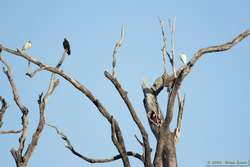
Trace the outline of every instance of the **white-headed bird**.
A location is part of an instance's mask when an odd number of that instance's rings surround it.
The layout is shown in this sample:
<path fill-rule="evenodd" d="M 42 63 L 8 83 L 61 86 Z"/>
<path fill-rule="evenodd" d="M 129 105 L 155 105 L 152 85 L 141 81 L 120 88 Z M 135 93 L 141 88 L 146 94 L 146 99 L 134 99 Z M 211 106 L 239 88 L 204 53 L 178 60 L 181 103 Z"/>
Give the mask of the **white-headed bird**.
<path fill-rule="evenodd" d="M 31 48 L 32 46 L 32 44 L 30 40 L 28 40 L 23 46 L 22 51 L 25 51 Z"/>
<path fill-rule="evenodd" d="M 22 48 L 22 51 L 25 51 L 31 48 L 32 46 L 32 44 L 30 40 L 29 40 L 26 42 L 25 43 Z M 28 61 L 28 66 L 30 66 L 30 61 Z"/>
<path fill-rule="evenodd" d="M 63 46 L 65 51 L 69 56 L 71 53 L 71 51 L 69 41 L 65 38 L 64 37 Z"/>
<path fill-rule="evenodd" d="M 180 54 L 180 59 L 183 64 L 186 64 L 187 62 L 187 55 L 183 53 Z"/>

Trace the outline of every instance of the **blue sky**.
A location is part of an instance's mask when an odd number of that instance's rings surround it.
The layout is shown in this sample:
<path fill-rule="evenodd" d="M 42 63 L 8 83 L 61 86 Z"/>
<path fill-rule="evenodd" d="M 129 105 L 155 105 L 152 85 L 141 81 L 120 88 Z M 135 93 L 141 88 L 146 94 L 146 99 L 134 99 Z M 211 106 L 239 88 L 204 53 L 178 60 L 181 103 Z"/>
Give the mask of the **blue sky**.
<path fill-rule="evenodd" d="M 72 52 L 62 67 L 65 72 L 76 78 L 87 87 L 100 99 L 110 112 L 120 123 L 128 150 L 142 152 L 141 148 L 135 139 L 134 134 L 140 135 L 125 106 L 112 84 L 103 75 L 103 71 L 111 69 L 112 50 L 115 43 L 119 37 L 121 25 L 125 25 L 125 41 L 119 52 L 117 71 L 118 78 L 129 94 L 141 119 L 146 127 L 150 135 L 150 144 L 155 147 L 156 142 L 147 123 L 142 101 L 143 95 L 140 85 L 143 77 L 147 78 L 151 83 L 163 72 L 161 54 L 162 38 L 157 16 L 166 19 L 176 17 L 176 54 L 183 52 L 190 57 L 200 48 L 223 43 L 228 41 L 241 32 L 250 27 L 250 1 L 246 0 L 238 1 L 215 0 L 205 1 L 196 0 L 192 1 L 148 1 L 134 0 L 123 1 L 119 0 L 113 1 L 58 1 L 33 1 L 29 0 L 21 1 L 1 1 L 0 13 L 2 17 L 0 31 L 0 42 L 6 46 L 14 49 L 22 47 L 24 41 L 31 40 L 34 47 L 27 52 L 43 62 L 52 66 L 56 64 L 63 52 L 62 43 L 64 36 L 70 40 Z M 248 104 L 250 97 L 250 75 L 249 71 L 250 51 L 250 38 L 245 40 L 229 51 L 206 55 L 194 68 L 191 74 L 183 83 L 182 92 L 186 94 L 186 101 L 181 138 L 177 148 L 177 155 L 179 166 L 190 166 L 197 167 L 206 166 L 207 160 L 250 160 L 250 143 L 249 122 L 250 112 Z M 77 91 L 66 81 L 60 79 L 60 84 L 49 101 L 46 112 L 46 118 L 48 122 L 56 125 L 66 133 L 77 150 L 87 156 L 95 158 L 108 157 L 117 153 L 110 136 L 110 126 L 89 100 Z M 24 75 L 27 69 L 27 62 L 20 58 L 16 58 L 8 54 L 4 54 L 5 58 L 12 64 L 15 80 L 20 94 L 24 104 L 30 108 L 30 135 L 27 141 L 29 141 L 37 124 L 39 115 L 37 101 L 38 94 L 46 90 L 50 75 L 46 72 L 42 72 L 32 79 L 28 78 Z M 55 134 L 53 130 L 46 127 L 43 133 L 38 146 L 29 162 L 29 167 L 52 166 L 60 166 L 64 167 L 73 166 L 93 166 L 75 156 L 65 149 L 63 143 Z M 20 119 L 20 113 L 14 103 L 9 85 L 4 74 L 0 72 L 0 95 L 5 97 L 10 106 L 5 115 L 3 129 L 17 129 L 21 128 Z M 12 147 L 16 148 L 18 144 L 18 135 L 1 135 L 0 140 L 0 162 L 5 167 L 14 167 L 15 163 L 9 151 Z M 166 107 L 166 94 L 162 93 L 159 98 L 163 111 Z M 122 166 L 121 160 L 111 163 L 95 165 L 108 167 L 113 166 Z M 131 159 L 132 166 L 142 166 L 139 161 Z"/>

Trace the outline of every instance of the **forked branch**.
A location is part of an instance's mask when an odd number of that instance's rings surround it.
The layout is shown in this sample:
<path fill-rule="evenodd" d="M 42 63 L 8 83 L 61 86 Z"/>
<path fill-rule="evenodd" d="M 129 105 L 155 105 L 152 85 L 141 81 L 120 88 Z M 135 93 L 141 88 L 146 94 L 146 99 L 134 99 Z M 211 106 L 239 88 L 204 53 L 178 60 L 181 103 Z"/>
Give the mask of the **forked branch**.
<path fill-rule="evenodd" d="M 36 146 L 37 145 L 40 138 L 42 132 L 44 128 L 45 122 L 45 116 L 44 114 L 46 106 L 48 101 L 48 97 L 53 93 L 55 89 L 58 85 L 59 84 L 59 80 L 55 78 L 55 74 L 51 74 L 51 77 L 49 85 L 47 91 L 43 98 L 43 94 L 42 92 L 39 96 L 38 102 L 39 106 L 40 117 L 39 118 L 39 122 L 35 132 L 34 133 L 32 137 L 31 143 L 29 144 L 24 156 L 24 158 L 27 162 L 29 160 Z"/>
<path fill-rule="evenodd" d="M 127 95 L 127 91 L 124 90 L 119 82 L 114 76 L 110 74 L 106 71 L 104 73 L 105 77 L 109 79 L 113 84 L 119 93 L 120 95 L 127 107 L 133 120 L 136 124 L 141 133 L 143 140 L 144 147 L 145 151 L 145 166 L 151 166 L 151 159 L 150 154 L 151 156 L 151 151 L 148 139 L 148 135 L 142 123 L 137 115 L 135 110 L 130 100 Z"/>
<path fill-rule="evenodd" d="M 110 162 L 121 159 L 122 158 L 121 154 L 119 154 L 109 158 L 97 159 L 90 158 L 83 155 L 77 151 L 75 149 L 66 135 L 55 126 L 47 123 L 46 125 L 54 129 L 59 137 L 65 142 L 65 147 L 70 150 L 73 154 L 86 161 L 90 163 L 105 163 Z M 131 152 L 133 151 L 129 151 L 125 154 L 128 156 L 130 156 L 138 159 L 139 160 L 143 161 L 142 157 L 139 153 Z"/>
<path fill-rule="evenodd" d="M 16 150 L 12 149 L 11 152 L 17 164 L 23 163 L 22 157 L 22 153 L 25 145 L 25 141 L 28 134 L 28 112 L 29 112 L 27 107 L 22 104 L 16 87 L 12 76 L 12 70 L 9 64 L 4 60 L 2 56 L 1 55 L 0 59 L 3 64 L 4 64 L 7 69 L 7 71 L 4 67 L 3 70 L 7 77 L 11 87 L 14 98 L 14 100 L 22 113 L 22 132 L 20 137 L 19 138 L 19 145 L 18 150 Z"/>
<path fill-rule="evenodd" d="M 219 52 L 228 50 L 250 35 L 250 29 L 249 29 L 235 37 L 232 41 L 226 43 L 221 45 L 213 46 L 201 49 L 196 52 L 193 57 L 187 64 L 182 67 L 176 72 L 177 78 L 173 76 L 175 75 L 168 76 L 168 78 L 175 78 L 177 79 L 174 79 L 173 87 L 168 99 L 167 111 L 166 115 L 165 120 L 161 128 L 160 138 L 157 143 L 157 148 L 154 160 L 154 163 L 157 167 L 161 162 L 161 158 L 163 150 L 164 144 L 164 140 L 163 140 L 165 133 L 165 129 L 168 129 L 173 117 L 173 109 L 175 101 L 177 94 L 182 82 L 186 76 L 190 73 L 194 65 L 201 57 L 207 53 Z M 164 82 L 161 82 L 161 85 L 157 86 L 160 88 L 164 86 Z"/>

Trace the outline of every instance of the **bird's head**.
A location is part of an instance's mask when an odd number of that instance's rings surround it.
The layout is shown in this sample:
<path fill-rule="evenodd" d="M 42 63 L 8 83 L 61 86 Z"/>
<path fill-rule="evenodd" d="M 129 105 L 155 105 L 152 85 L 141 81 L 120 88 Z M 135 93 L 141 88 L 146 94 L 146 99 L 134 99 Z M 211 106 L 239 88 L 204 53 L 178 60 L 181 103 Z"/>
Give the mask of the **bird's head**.
<path fill-rule="evenodd" d="M 26 41 L 31 44 L 31 41 L 30 40 Z"/>

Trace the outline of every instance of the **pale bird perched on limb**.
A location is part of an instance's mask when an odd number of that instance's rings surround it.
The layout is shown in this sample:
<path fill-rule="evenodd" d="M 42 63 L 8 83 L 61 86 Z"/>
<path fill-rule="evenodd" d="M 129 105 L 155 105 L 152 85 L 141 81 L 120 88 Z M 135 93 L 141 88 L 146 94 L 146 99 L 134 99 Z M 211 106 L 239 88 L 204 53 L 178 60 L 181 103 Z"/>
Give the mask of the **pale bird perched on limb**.
<path fill-rule="evenodd" d="M 32 44 L 30 40 L 29 40 L 23 45 L 22 50 L 23 51 L 25 51 L 31 48 L 32 46 Z M 28 61 L 28 66 L 30 66 L 30 61 Z"/>
<path fill-rule="evenodd" d="M 187 55 L 183 53 L 180 54 L 180 59 L 183 64 L 186 64 L 187 62 Z"/>
<path fill-rule="evenodd" d="M 64 37 L 63 46 L 65 51 L 69 56 L 71 53 L 71 51 L 69 41 L 65 38 Z"/>

